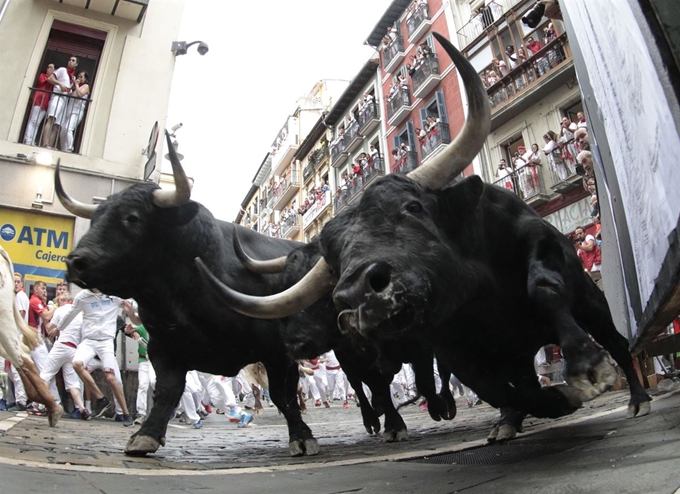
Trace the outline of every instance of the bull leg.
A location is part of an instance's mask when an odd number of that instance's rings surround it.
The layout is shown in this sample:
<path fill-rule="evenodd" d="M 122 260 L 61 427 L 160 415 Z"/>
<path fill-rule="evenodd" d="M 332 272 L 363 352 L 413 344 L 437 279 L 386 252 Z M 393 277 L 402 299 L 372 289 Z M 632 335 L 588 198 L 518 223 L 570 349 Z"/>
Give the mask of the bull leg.
<path fill-rule="evenodd" d="M 526 415 L 510 407 L 504 407 L 500 409 L 501 415 L 500 421 L 495 425 L 487 439 L 490 443 L 506 441 L 515 437 L 517 433 L 524 432 L 522 424 Z"/>
<path fill-rule="evenodd" d="M 627 341 L 616 329 L 603 294 L 596 288 L 589 300 L 593 303 L 593 307 L 584 307 L 583 313 L 579 314 L 578 321 L 595 339 L 599 343 L 607 350 L 623 371 L 628 382 L 631 396 L 628 408 L 627 418 L 641 417 L 651 412 L 651 398 L 644 389 L 634 369 Z"/>
<path fill-rule="evenodd" d="M 36 366 L 29 358 L 23 358 L 23 365 L 19 370 L 29 400 L 34 401 L 45 405 L 48 415 L 48 422 L 51 427 L 56 426 L 63 413 L 63 409 L 56 401 L 54 397 L 50 392 L 46 383 L 41 379 Z"/>
<path fill-rule="evenodd" d="M 319 450 L 318 442 L 313 436 L 311 430 L 302 419 L 300 408 L 297 401 L 297 391 L 299 376 L 298 365 L 294 362 L 264 362 L 269 378 L 271 399 L 281 412 L 286 420 L 289 434 L 289 452 L 291 456 L 296 457 L 305 455 L 310 456 L 318 454 Z"/>
<path fill-rule="evenodd" d="M 380 414 L 378 410 L 374 409 L 363 391 L 362 380 L 362 375 L 368 372 L 361 363 L 357 362 L 359 355 L 353 351 L 342 348 L 335 348 L 335 353 L 346 375 L 349 382 L 354 389 L 359 402 L 363 423 L 366 430 L 369 435 L 379 434 L 381 428 L 381 424 L 379 418 Z"/>
<path fill-rule="evenodd" d="M 441 419 L 450 420 L 454 418 L 456 414 L 456 409 L 455 402 L 449 391 L 448 395 L 452 397 L 448 403 L 446 398 L 436 393 L 436 388 L 433 371 L 433 356 L 431 351 L 425 351 L 411 359 L 414 370 L 417 389 L 427 399 L 428 411 L 432 419 L 439 422 Z M 449 390 L 447 381 L 442 380 L 442 391 Z M 450 375 L 448 371 L 445 372 Z"/>
<path fill-rule="evenodd" d="M 172 417 L 184 390 L 187 369 L 173 361 L 170 357 L 163 355 L 152 360 L 157 378 L 154 393 L 154 403 L 146 419 L 139 430 L 131 436 L 125 448 L 125 454 L 131 456 L 143 456 L 149 453 L 154 453 L 160 446 L 164 446 L 168 422 Z"/>
<path fill-rule="evenodd" d="M 529 263 L 528 296 L 546 328 L 552 328 L 562 349 L 567 365 L 567 381 L 571 387 L 579 392 L 581 400 L 586 401 L 591 400 L 611 388 L 616 378 L 616 371 L 609 362 L 605 351 L 597 344 L 592 341 L 588 335 L 577 323 L 569 308 L 572 294 L 567 291 L 563 276 L 554 266 L 558 265 L 553 258 L 545 261 L 540 258 L 542 247 L 540 241 L 537 249 Z M 581 284 L 576 283 L 576 289 L 581 288 Z M 586 275 L 580 272 L 581 277 Z"/>

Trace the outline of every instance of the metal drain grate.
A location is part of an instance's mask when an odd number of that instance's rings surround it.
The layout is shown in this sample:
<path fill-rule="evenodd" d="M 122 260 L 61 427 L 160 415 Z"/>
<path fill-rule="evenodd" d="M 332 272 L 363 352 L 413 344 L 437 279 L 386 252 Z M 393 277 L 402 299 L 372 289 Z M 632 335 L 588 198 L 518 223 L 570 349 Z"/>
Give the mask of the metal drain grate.
<path fill-rule="evenodd" d="M 538 440 L 517 440 L 506 443 L 481 446 L 460 451 L 406 460 L 402 461 L 418 463 L 452 465 L 496 465 L 516 463 L 559 452 L 601 439 L 603 436 L 589 437 L 553 438 Z"/>

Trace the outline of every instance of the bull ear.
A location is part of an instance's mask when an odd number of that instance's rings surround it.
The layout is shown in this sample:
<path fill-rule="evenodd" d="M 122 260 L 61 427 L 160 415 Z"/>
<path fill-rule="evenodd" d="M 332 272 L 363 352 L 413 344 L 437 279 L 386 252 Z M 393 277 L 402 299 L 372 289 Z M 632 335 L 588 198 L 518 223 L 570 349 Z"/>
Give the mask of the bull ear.
<path fill-rule="evenodd" d="M 477 208 L 484 190 L 484 184 L 479 176 L 473 175 L 441 191 L 440 196 L 443 200 L 445 212 L 449 217 L 453 218 L 460 217 L 461 214 L 469 214 Z"/>

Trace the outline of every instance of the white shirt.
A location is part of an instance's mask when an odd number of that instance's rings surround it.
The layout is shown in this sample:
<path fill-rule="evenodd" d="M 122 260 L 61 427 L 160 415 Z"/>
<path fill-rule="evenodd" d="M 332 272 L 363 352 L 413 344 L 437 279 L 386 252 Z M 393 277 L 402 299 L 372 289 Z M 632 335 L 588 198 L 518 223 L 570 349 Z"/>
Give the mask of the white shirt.
<path fill-rule="evenodd" d="M 58 341 L 63 343 L 68 342 L 78 345 L 81 340 L 81 332 L 83 321 L 82 313 L 78 313 L 72 320 L 73 321 L 61 330 Z M 66 304 L 56 309 L 50 322 L 58 326 L 64 318 L 68 316 L 72 309 L 72 304 Z"/>
<path fill-rule="evenodd" d="M 53 72 L 56 79 L 62 84 L 67 87 L 71 87 L 71 82 L 70 77 L 66 68 L 65 67 L 61 67 L 57 69 Z M 61 93 L 63 92 L 59 85 L 55 85 L 52 90 L 57 93 Z"/>
<path fill-rule="evenodd" d="M 333 350 L 331 350 L 323 354 L 323 358 L 327 361 L 325 363 L 327 367 L 340 367 L 340 364 L 335 355 Z"/>
<path fill-rule="evenodd" d="M 72 305 L 72 311 L 62 320 L 58 326 L 60 332 L 73 321 L 80 312 L 83 312 L 82 339 L 103 340 L 115 338 L 117 329 L 116 320 L 121 307 L 122 299 L 118 297 L 105 295 L 100 293 L 95 293 L 89 290 L 84 290 L 77 294 Z"/>
<path fill-rule="evenodd" d="M 15 302 L 16 306 L 19 311 L 24 311 L 24 319 L 26 323 L 28 323 L 29 317 L 29 308 L 30 304 L 29 299 L 26 293 L 22 290 L 15 294 Z"/>

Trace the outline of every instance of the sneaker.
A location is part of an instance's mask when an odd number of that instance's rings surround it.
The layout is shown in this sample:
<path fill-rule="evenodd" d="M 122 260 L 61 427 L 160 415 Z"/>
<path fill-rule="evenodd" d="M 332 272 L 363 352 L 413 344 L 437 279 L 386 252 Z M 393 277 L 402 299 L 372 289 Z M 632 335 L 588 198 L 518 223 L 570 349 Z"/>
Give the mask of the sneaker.
<path fill-rule="evenodd" d="M 237 413 L 234 409 L 230 409 L 227 415 L 230 422 L 238 423 L 242 421 L 242 416 Z"/>
<path fill-rule="evenodd" d="M 207 405 L 202 403 L 202 404 L 205 409 L 205 410 L 208 414 L 212 413 L 212 409 L 210 405 Z"/>
<path fill-rule="evenodd" d="M 16 412 L 17 411 L 26 411 L 27 409 L 26 403 L 18 402 L 12 406 L 8 408 L 8 411 Z"/>
<path fill-rule="evenodd" d="M 185 412 L 183 411 L 182 410 L 178 419 L 180 423 L 185 423 L 189 424 L 190 422 Z"/>
<path fill-rule="evenodd" d="M 2 410 L 3 411 L 8 409 L 7 403 L 5 399 L 3 398 L 1 399 L 0 400 L 0 410 Z"/>
<path fill-rule="evenodd" d="M 116 413 L 118 414 L 115 414 L 114 419 L 115 422 L 124 422 L 125 420 L 125 415 Z"/>
<path fill-rule="evenodd" d="M 224 411 L 218 408 L 216 410 L 216 414 L 224 415 L 225 413 Z"/>
<path fill-rule="evenodd" d="M 122 422 L 124 427 L 129 427 L 133 425 L 134 423 L 133 419 L 132 419 L 131 415 L 127 414 L 126 414 L 122 416 L 124 417 L 123 418 Z"/>
<path fill-rule="evenodd" d="M 239 428 L 246 428 L 252 422 L 253 418 L 252 414 L 246 412 L 241 415 L 242 419 L 237 426 Z"/>
<path fill-rule="evenodd" d="M 321 400 L 316 400 L 315 403 L 315 407 L 320 407 L 321 405 Z"/>
<path fill-rule="evenodd" d="M 144 416 L 146 415 L 137 414 L 134 420 L 134 424 L 137 425 L 141 425 L 144 421 L 146 417 Z"/>
<path fill-rule="evenodd" d="M 76 408 L 71 412 L 70 417 L 72 419 L 79 419 L 81 418 L 81 414 L 80 410 Z"/>
<path fill-rule="evenodd" d="M 96 401 L 93 413 L 93 417 L 98 418 L 102 416 L 112 408 L 112 403 L 105 396 L 100 399 L 96 400 Z"/>
<path fill-rule="evenodd" d="M 349 408 L 348 402 L 346 400 L 343 404 L 343 408 L 347 409 L 348 408 Z"/>
<path fill-rule="evenodd" d="M 85 408 L 84 408 L 80 410 L 79 409 L 80 418 L 83 420 L 90 420 L 91 416 L 91 415 L 90 411 Z"/>
<path fill-rule="evenodd" d="M 330 408 L 330 404 L 327 400 L 326 402 L 325 400 L 324 405 L 326 408 Z"/>
<path fill-rule="evenodd" d="M 26 409 L 26 410 L 29 415 L 36 416 L 42 416 L 46 413 L 37 406 L 33 405 L 32 406 Z"/>
<path fill-rule="evenodd" d="M 199 409 L 198 411 L 197 409 L 197 413 L 201 418 L 205 418 L 208 417 L 209 413 L 205 410 L 203 409 Z"/>
<path fill-rule="evenodd" d="M 199 419 L 199 421 L 191 425 L 195 429 L 202 429 L 203 427 L 203 425 L 201 421 Z"/>

